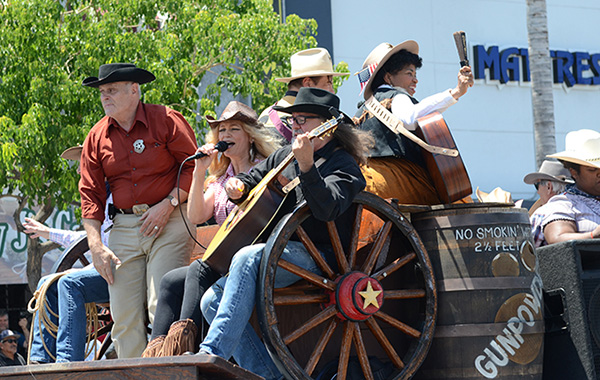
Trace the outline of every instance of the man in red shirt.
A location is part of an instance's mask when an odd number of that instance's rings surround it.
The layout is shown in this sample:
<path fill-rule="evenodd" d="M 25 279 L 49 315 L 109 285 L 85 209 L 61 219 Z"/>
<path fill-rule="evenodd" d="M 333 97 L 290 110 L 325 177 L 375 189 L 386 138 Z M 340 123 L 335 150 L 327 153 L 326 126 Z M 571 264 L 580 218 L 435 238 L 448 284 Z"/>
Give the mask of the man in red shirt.
<path fill-rule="evenodd" d="M 99 89 L 100 99 L 106 115 L 91 130 L 84 142 L 81 161 L 81 179 L 79 185 L 82 203 L 82 217 L 95 267 L 108 283 L 114 324 L 112 335 L 119 358 L 140 357 L 147 343 L 146 324 L 146 305 L 150 322 L 153 322 L 160 279 L 168 271 L 188 264 L 192 243 L 179 212 L 179 202 L 186 201 L 192 177 L 193 163 L 189 162 L 182 170 L 179 186 L 180 199 L 177 195 L 177 174 L 180 164 L 188 157 L 194 154 L 197 148 L 194 132 L 181 114 L 165 106 L 146 104 L 140 101 L 140 85 L 155 80 L 155 75 L 132 64 L 116 63 L 101 65 L 98 77 L 85 78 L 82 85 Z M 113 197 L 115 216 L 108 247 L 103 244 L 100 237 L 100 226 L 104 218 L 106 195 L 105 181 L 108 181 Z"/>

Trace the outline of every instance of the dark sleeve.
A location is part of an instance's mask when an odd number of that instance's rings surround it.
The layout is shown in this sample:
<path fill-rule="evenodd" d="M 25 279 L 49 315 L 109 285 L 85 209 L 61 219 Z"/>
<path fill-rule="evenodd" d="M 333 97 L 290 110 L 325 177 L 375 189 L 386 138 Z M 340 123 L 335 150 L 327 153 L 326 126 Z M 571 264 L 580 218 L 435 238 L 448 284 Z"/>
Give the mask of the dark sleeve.
<path fill-rule="evenodd" d="M 322 221 L 331 221 L 336 219 L 347 210 L 356 195 L 365 188 L 366 183 L 359 166 L 353 158 L 346 152 L 342 150 L 337 150 L 319 169 L 314 165 L 308 172 L 300 174 L 300 184 L 303 195 L 307 202 L 315 218 Z"/>
<path fill-rule="evenodd" d="M 239 204 L 245 200 L 248 194 L 268 173 L 285 159 L 291 151 L 291 145 L 289 145 L 281 148 L 259 163 L 255 166 L 247 173 L 241 173 L 236 175 L 235 177 L 241 180 L 245 186 L 244 191 L 244 195 L 242 198 L 235 200 L 231 200 L 234 204 Z"/>

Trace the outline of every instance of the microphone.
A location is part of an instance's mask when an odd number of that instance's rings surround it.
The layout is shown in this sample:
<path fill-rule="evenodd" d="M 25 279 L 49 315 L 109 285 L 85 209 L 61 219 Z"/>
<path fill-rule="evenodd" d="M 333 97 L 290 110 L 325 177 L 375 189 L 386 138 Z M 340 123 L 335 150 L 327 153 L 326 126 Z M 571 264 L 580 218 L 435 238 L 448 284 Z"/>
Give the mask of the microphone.
<path fill-rule="evenodd" d="M 229 143 L 224 141 L 220 141 L 216 143 L 214 148 L 218 151 L 221 152 L 225 152 L 223 151 L 227 150 L 231 143 Z M 208 155 L 202 152 L 200 152 L 193 155 L 188 159 L 199 159 L 206 156 Z"/>

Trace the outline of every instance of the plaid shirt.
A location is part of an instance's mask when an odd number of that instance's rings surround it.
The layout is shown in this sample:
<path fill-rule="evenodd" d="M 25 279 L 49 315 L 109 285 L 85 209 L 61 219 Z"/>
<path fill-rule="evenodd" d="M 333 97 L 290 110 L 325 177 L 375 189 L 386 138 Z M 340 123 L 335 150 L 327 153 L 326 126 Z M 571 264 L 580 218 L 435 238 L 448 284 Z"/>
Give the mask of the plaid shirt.
<path fill-rule="evenodd" d="M 86 231 L 78 231 L 66 230 L 51 228 L 50 233 L 49 240 L 59 244 L 64 247 L 68 247 L 74 242 L 83 236 L 86 235 Z"/>
<path fill-rule="evenodd" d="M 228 198 L 225 188 L 225 184 L 229 178 L 234 176 L 233 166 L 230 164 L 225 174 L 209 184 L 208 183 L 207 190 L 212 189 L 214 193 L 214 208 L 213 215 L 217 224 L 221 225 L 235 206 Z"/>
<path fill-rule="evenodd" d="M 232 164 L 230 164 L 227 169 L 225 174 L 214 181 L 207 185 L 207 189 L 212 189 L 214 193 L 214 208 L 213 215 L 217 224 L 221 225 L 226 219 L 230 212 L 234 209 L 236 205 L 230 201 L 225 190 L 225 184 L 229 178 L 235 176 Z M 254 164 L 258 164 L 261 160 L 255 159 Z"/>
<path fill-rule="evenodd" d="M 64 247 L 68 247 L 83 236 L 86 235 L 86 231 L 79 231 L 65 230 L 53 228 L 50 228 L 49 233 L 49 240 L 59 244 Z M 108 230 L 112 225 L 112 221 L 108 216 L 108 204 L 112 202 L 112 194 L 110 194 L 106 202 L 105 217 L 104 221 L 101 227 L 101 235 L 104 245 L 108 246 L 108 238 L 109 234 Z"/>

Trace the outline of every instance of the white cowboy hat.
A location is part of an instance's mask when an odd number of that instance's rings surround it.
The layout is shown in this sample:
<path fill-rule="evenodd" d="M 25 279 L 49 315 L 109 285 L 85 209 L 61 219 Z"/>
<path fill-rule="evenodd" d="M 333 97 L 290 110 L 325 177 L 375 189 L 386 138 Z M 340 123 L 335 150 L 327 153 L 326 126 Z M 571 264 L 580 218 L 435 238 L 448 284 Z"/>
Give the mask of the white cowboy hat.
<path fill-rule="evenodd" d="M 570 132 L 566 135 L 565 144 L 565 151 L 559 152 L 546 157 L 555 158 L 564 161 L 570 162 L 581 165 L 600 168 L 600 133 L 596 131 L 587 129 L 584 129 Z"/>
<path fill-rule="evenodd" d="M 381 68 L 393 54 L 403 49 L 418 55 L 419 51 L 419 47 L 416 41 L 412 40 L 407 40 L 395 46 L 394 46 L 389 43 L 382 43 L 372 50 L 363 63 L 361 71 L 370 66 L 371 64 L 375 66 L 365 86 L 364 93 L 364 99 L 368 100 L 373 93 L 371 86 L 373 79 Z"/>
<path fill-rule="evenodd" d="M 325 48 L 313 48 L 311 49 L 303 50 L 292 55 L 290 59 L 291 67 L 291 76 L 284 78 L 276 78 L 275 80 L 285 83 L 289 83 L 293 80 L 306 77 L 321 76 L 326 76 L 330 75 L 335 76 L 342 76 L 351 74 L 349 73 L 338 73 L 334 71 L 330 54 Z"/>
<path fill-rule="evenodd" d="M 523 180 L 526 184 L 532 185 L 542 180 L 547 180 L 559 182 L 568 184 L 574 182 L 571 177 L 570 173 L 561 163 L 556 161 L 544 160 L 542 164 L 537 172 L 530 173 L 525 176 Z"/>

